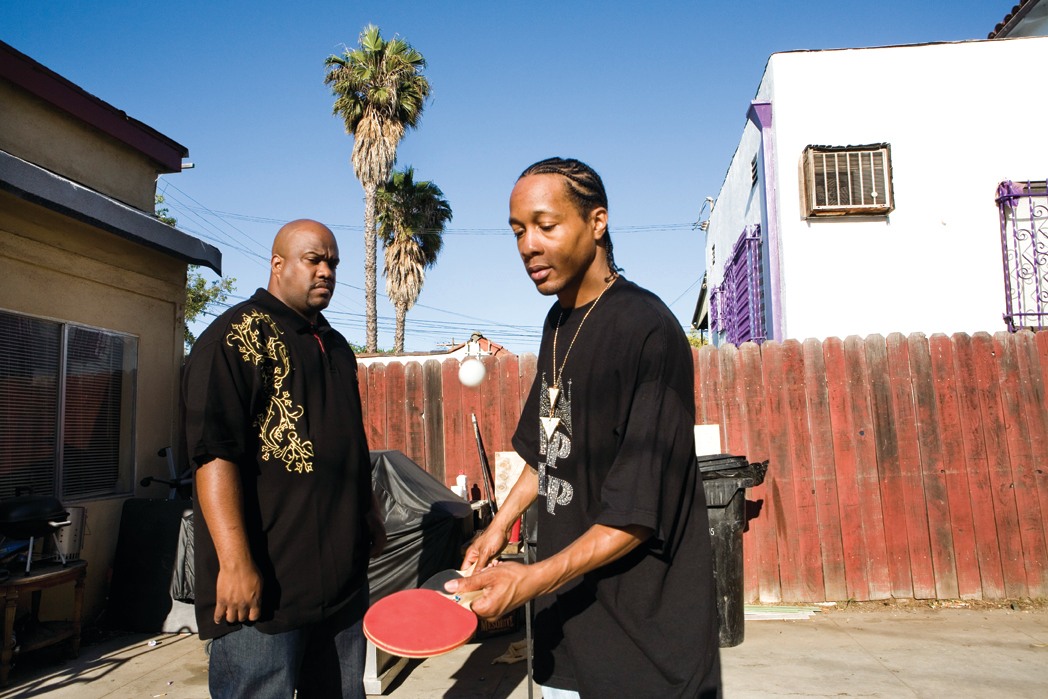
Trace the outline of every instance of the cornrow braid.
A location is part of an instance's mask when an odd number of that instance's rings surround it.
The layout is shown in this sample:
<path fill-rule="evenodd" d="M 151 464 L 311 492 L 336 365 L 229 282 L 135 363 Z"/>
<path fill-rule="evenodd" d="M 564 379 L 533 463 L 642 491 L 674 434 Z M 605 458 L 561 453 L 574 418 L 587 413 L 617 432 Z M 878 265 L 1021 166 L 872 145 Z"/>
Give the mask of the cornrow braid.
<path fill-rule="evenodd" d="M 607 195 L 601 178 L 592 168 L 579 160 L 554 157 L 537 162 L 525 169 L 517 179 L 532 175 L 553 174 L 562 176 L 566 181 L 568 194 L 583 218 L 587 218 L 593 210 L 599 207 L 608 209 Z M 606 281 L 610 280 L 623 269 L 615 264 L 610 230 L 606 227 L 602 240 L 610 273 Z"/>

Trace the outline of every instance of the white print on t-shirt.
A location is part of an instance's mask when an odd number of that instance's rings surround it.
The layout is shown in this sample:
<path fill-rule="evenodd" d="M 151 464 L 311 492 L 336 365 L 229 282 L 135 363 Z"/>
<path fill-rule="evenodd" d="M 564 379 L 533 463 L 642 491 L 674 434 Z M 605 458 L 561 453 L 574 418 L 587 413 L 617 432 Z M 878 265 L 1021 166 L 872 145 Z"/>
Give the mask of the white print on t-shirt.
<path fill-rule="evenodd" d="M 568 457 L 571 452 L 571 383 L 569 379 L 566 388 L 558 392 L 556 404 L 551 412 L 549 392 L 545 372 L 541 377 L 540 401 L 540 415 L 561 418 L 551 436 L 547 436 L 545 429 L 539 424 L 540 440 L 539 454 L 546 458 L 539 461 L 538 476 L 538 496 L 546 498 L 546 508 L 549 514 L 555 515 L 555 506 L 560 505 L 567 505 L 572 501 L 574 489 L 570 483 L 553 475 L 550 471 L 555 471 L 557 460 Z"/>

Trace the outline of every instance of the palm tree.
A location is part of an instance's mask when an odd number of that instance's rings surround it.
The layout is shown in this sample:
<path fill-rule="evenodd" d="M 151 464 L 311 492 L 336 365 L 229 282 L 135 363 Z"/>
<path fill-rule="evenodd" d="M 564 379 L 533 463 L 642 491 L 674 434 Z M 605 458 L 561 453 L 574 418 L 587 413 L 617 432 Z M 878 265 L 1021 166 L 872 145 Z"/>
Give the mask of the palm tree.
<path fill-rule="evenodd" d="M 347 131 L 354 139 L 352 162 L 355 173 L 365 192 L 365 249 L 366 351 L 377 352 L 376 267 L 376 194 L 378 186 L 389 179 L 395 162 L 397 147 L 406 130 L 418 125 L 431 86 L 422 73 L 426 65 L 424 57 L 403 39 L 382 40 L 378 26 L 368 25 L 360 35 L 358 48 L 351 51 L 347 48 L 342 56 L 332 55 L 325 60 L 327 71 L 325 81 L 335 96 L 333 113 L 342 117 Z"/>
<path fill-rule="evenodd" d="M 414 306 L 425 280 L 425 270 L 435 265 L 443 244 L 442 234 L 446 225 L 452 219 L 452 211 L 440 188 L 430 181 L 414 182 L 414 169 L 409 167 L 402 171 L 395 171 L 390 179 L 377 191 L 377 217 L 380 235 L 384 245 L 386 292 L 396 311 L 396 325 L 393 352 L 403 352 L 406 313 Z"/>

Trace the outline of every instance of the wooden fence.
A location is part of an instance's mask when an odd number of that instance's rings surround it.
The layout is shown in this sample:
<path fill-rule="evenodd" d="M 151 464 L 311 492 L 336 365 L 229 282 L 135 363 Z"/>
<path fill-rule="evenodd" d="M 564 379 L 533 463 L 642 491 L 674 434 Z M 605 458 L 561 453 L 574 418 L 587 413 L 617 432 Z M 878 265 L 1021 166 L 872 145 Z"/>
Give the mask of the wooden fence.
<path fill-rule="evenodd" d="M 764 484 L 746 490 L 748 525 L 744 537 L 746 598 L 754 602 L 812 602 L 826 600 L 929 599 L 1042 597 L 1048 595 L 1048 415 L 1044 392 L 1048 381 L 1048 332 L 1012 334 L 892 335 L 701 348 L 695 351 L 697 423 L 719 425 L 724 452 L 770 463 Z M 360 368 L 371 448 L 399 449 L 447 484 L 462 472 L 477 489 L 481 474 L 470 414 L 476 413 L 488 453 L 511 449 L 510 437 L 536 369 L 534 355 L 485 357 L 488 374 L 480 388 L 464 388 L 457 380 L 457 361 Z"/>

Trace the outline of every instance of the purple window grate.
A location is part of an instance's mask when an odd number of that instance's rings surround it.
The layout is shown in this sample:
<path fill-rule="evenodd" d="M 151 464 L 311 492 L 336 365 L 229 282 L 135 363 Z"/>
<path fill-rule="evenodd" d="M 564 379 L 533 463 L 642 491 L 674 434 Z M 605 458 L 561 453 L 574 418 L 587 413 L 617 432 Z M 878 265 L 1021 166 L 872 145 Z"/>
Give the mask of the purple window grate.
<path fill-rule="evenodd" d="M 998 186 L 996 200 L 999 210 L 1004 271 L 1005 303 L 1004 319 L 1010 333 L 1022 329 L 1048 329 L 1048 181 L 1034 181 L 1016 182 L 1008 180 Z"/>
<path fill-rule="evenodd" d="M 733 248 L 726 265 L 724 278 L 721 285 L 711 290 L 711 328 L 724 333 L 726 342 L 736 345 L 749 341 L 760 343 L 766 339 L 761 272 L 761 231 L 759 223 L 746 227 Z"/>

